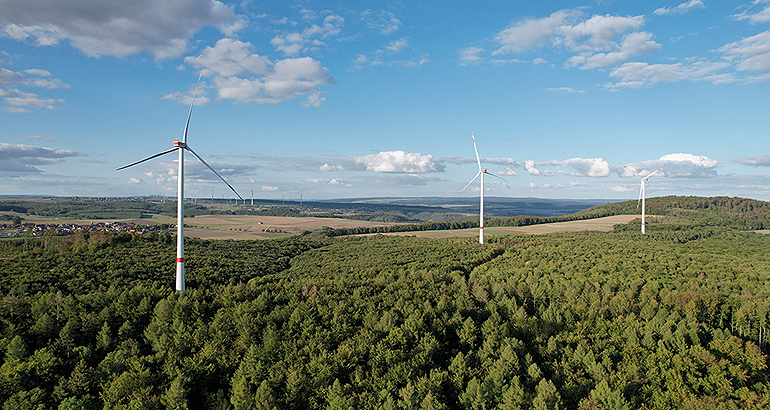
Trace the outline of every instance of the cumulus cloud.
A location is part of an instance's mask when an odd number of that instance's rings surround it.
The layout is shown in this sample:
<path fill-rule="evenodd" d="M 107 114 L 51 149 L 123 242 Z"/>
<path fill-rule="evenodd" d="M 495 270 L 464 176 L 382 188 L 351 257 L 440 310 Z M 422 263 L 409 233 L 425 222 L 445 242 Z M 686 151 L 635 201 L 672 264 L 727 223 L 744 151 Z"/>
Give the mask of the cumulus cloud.
<path fill-rule="evenodd" d="M 39 47 L 56 45 L 65 40 L 85 54 L 94 57 L 107 55 L 121 57 L 147 52 L 158 60 L 174 58 L 186 51 L 189 38 L 206 26 L 217 26 L 225 32 L 234 33 L 242 23 L 242 19 L 234 21 L 234 7 L 215 0 L 138 0 L 126 2 L 102 1 L 81 2 L 71 1 L 53 2 L 49 0 L 7 0 L 0 3 L 0 25 L 7 36 L 20 41 L 30 41 Z"/>
<path fill-rule="evenodd" d="M 262 191 L 276 191 L 280 188 L 279 187 L 275 186 L 272 186 L 262 185 L 261 188 Z"/>
<path fill-rule="evenodd" d="M 549 170 L 544 170 L 542 171 L 537 168 L 538 164 L 537 164 L 532 160 L 527 160 L 523 163 L 525 168 L 530 175 L 537 176 L 553 176 L 557 174 Z"/>
<path fill-rule="evenodd" d="M 693 10 L 697 8 L 706 8 L 702 0 L 691 0 L 688 2 L 686 2 L 674 7 L 669 7 L 659 8 L 654 11 L 654 14 L 661 16 L 672 14 L 684 14 Z"/>
<path fill-rule="evenodd" d="M 558 174 L 573 176 L 602 177 L 610 176 L 610 164 L 601 158 L 574 158 L 560 161 L 545 161 L 536 163 L 531 160 L 525 161 L 525 168 L 531 175 L 538 176 L 552 176 Z M 536 168 L 540 166 L 557 166 L 556 172 L 546 170 L 542 171 Z M 559 169 L 563 167 L 572 169 L 575 171 L 566 171 Z"/>
<path fill-rule="evenodd" d="M 752 156 L 732 159 L 729 161 L 736 163 L 747 166 L 760 167 L 770 167 L 770 155 L 766 155 L 764 156 Z"/>
<path fill-rule="evenodd" d="M 717 160 L 709 158 L 705 156 L 686 153 L 666 154 L 657 160 L 643 161 L 626 165 L 628 167 L 642 177 L 661 169 L 656 175 L 660 175 L 670 177 L 712 177 L 717 175 L 715 168 L 720 164 Z M 615 168 L 619 175 L 625 177 L 633 177 L 634 175 L 630 170 L 621 166 Z"/>
<path fill-rule="evenodd" d="M 581 69 L 589 69 L 613 66 L 627 60 L 632 56 L 642 54 L 646 54 L 660 48 L 660 45 L 656 43 L 652 40 L 652 34 L 647 32 L 634 32 L 624 37 L 621 42 L 613 51 L 607 52 L 599 52 L 591 51 L 583 52 L 568 59 L 567 66 L 572 67 L 578 67 Z"/>
<path fill-rule="evenodd" d="M 402 151 L 388 151 L 354 158 L 356 163 L 364 165 L 368 171 L 390 173 L 407 173 L 418 174 L 436 172 L 444 172 L 445 166 L 430 155 L 425 155 L 418 153 L 409 153 Z"/>
<path fill-rule="evenodd" d="M 500 45 L 492 54 L 520 53 L 547 46 L 556 47 L 564 47 L 577 54 L 568 60 L 567 66 L 578 67 L 586 69 L 613 66 L 636 55 L 646 54 L 661 47 L 653 39 L 652 33 L 638 31 L 644 23 L 644 16 L 624 16 L 595 15 L 588 18 L 579 10 L 560 10 L 545 18 L 535 19 L 529 18 L 515 23 L 497 34 L 494 40 Z"/>
<path fill-rule="evenodd" d="M 185 57 L 185 63 L 202 70 L 204 77 L 211 78 L 217 91 L 217 99 L 230 99 L 240 103 L 269 104 L 277 104 L 294 98 L 305 97 L 304 106 L 319 106 L 325 101 L 324 92 L 319 88 L 323 85 L 331 85 L 335 83 L 327 68 L 323 67 L 320 62 L 309 57 L 291 58 L 273 61 L 256 53 L 253 46 L 249 43 L 231 39 L 221 39 L 212 47 L 206 47 L 197 57 Z M 177 98 L 170 94 L 167 98 Z"/>
<path fill-rule="evenodd" d="M 53 165 L 60 162 L 67 158 L 71 157 L 86 156 L 85 153 L 67 150 L 58 150 L 42 147 L 19 144 L 0 143 L 0 172 L 31 173 L 39 173 L 43 172 L 35 166 Z"/>
<path fill-rule="evenodd" d="M 735 64 L 738 70 L 743 71 L 749 71 L 766 73 L 770 73 L 770 31 L 765 31 L 756 35 L 739 40 L 721 47 L 718 51 L 722 53 L 725 59 Z"/>

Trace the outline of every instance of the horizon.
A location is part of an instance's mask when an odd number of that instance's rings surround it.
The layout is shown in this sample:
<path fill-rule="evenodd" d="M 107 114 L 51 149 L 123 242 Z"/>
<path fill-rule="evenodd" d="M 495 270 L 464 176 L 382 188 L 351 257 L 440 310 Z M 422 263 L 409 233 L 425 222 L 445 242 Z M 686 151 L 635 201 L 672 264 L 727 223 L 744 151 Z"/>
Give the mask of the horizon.
<path fill-rule="evenodd" d="M 167 149 L 182 136 L 197 78 L 202 76 L 189 126 L 189 144 L 249 202 L 252 192 L 265 200 L 325 201 L 346 198 L 479 198 L 478 183 L 461 192 L 478 170 L 471 136 L 474 132 L 482 167 L 508 181 L 486 180 L 484 197 L 614 201 L 638 200 L 640 182 L 622 163 L 643 176 L 662 167 L 646 184 L 647 196 L 725 196 L 770 201 L 770 0 L 718 2 L 700 0 L 621 3 L 559 1 L 529 4 L 464 4 L 381 2 L 346 3 L 332 0 L 270 4 L 209 0 L 140 0 L 130 4 L 97 4 L 85 15 L 79 1 L 13 0 L 0 3 L 0 190 L 4 195 L 54 197 L 126 197 L 177 196 L 175 155 L 163 156 L 119 172 L 115 169 Z M 230 191 L 215 175 L 189 155 L 185 165 L 185 198 L 219 198 Z"/>

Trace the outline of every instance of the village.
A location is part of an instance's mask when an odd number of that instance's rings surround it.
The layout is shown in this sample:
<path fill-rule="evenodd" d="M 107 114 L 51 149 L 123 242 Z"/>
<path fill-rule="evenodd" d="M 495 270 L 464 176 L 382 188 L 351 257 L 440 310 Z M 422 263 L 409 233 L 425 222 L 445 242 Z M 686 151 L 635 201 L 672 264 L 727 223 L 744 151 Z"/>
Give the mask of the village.
<path fill-rule="evenodd" d="M 131 234 L 144 234 L 151 231 L 153 227 L 147 226 L 140 226 L 133 223 L 116 221 L 114 222 L 106 221 L 104 222 L 92 222 L 87 225 L 73 224 L 75 223 L 47 224 L 21 223 L 9 225 L 4 225 L 0 224 L 0 237 L 39 237 L 49 233 L 55 236 L 65 236 L 72 235 L 79 232 L 83 233 L 88 232 L 125 232 Z"/>

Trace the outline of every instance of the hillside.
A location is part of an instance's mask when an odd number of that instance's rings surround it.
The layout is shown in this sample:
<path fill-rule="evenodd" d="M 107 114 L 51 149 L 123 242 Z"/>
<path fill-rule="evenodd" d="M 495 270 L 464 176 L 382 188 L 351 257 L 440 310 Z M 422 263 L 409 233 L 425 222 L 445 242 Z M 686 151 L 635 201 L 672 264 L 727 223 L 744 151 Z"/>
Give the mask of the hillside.
<path fill-rule="evenodd" d="M 766 338 L 770 316 L 770 236 L 745 232 L 734 220 L 763 221 L 742 206 L 751 202 L 714 199 L 707 208 L 687 208 L 700 199 L 672 199 L 643 237 L 634 225 L 618 225 L 614 231 L 490 237 L 483 247 L 471 238 L 427 239 L 404 237 L 327 238 L 314 234 L 268 241 L 227 241 L 189 240 L 186 244 L 188 292 L 173 293 L 174 241 L 170 234 L 128 235 L 96 234 L 0 241 L 0 358 L 0 400 L 5 408 L 234 408 L 479 409 L 483 408 L 570 409 L 770 408 L 770 382 Z M 620 204 L 612 212 L 624 212 L 636 204 Z"/>

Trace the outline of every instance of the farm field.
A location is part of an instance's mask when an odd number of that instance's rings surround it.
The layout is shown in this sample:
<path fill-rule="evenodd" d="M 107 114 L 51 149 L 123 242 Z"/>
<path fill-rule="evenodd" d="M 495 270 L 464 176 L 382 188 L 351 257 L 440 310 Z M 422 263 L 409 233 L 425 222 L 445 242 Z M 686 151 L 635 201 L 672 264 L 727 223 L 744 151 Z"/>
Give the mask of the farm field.
<path fill-rule="evenodd" d="M 334 218 L 300 217 L 254 216 L 211 215 L 185 219 L 185 236 L 203 239 L 261 239 L 299 233 L 304 230 L 317 230 L 325 226 L 332 228 L 371 227 L 376 226 L 391 226 L 397 224 L 393 223 L 362 221 Z M 168 218 L 167 223 L 175 223 L 175 218 Z"/>

